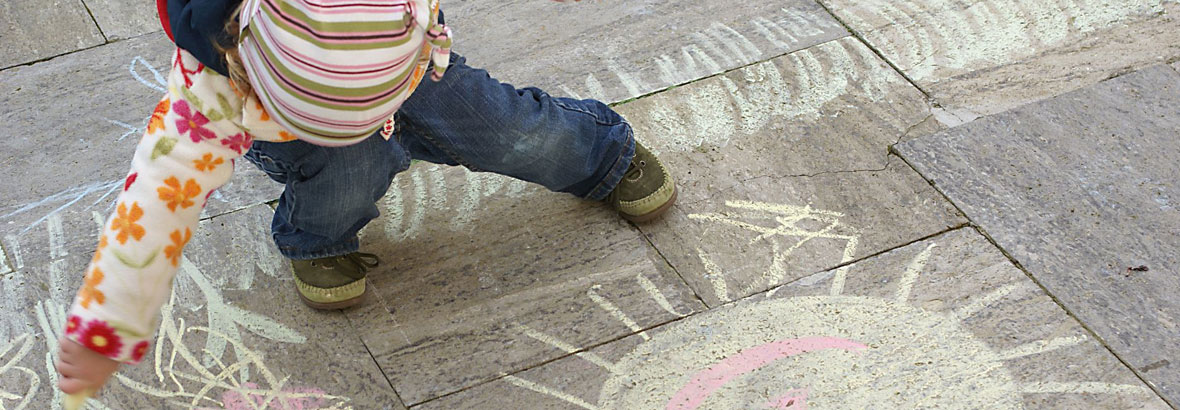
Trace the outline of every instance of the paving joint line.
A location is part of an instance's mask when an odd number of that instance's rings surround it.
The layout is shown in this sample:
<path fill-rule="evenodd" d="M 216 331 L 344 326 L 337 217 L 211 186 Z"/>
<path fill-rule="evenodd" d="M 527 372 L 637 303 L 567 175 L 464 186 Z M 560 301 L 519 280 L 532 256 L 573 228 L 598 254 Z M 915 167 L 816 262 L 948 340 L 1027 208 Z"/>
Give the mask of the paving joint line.
<path fill-rule="evenodd" d="M 69 51 L 41 58 L 4 67 L 0 67 L 0 73 L 11 69 L 28 66 L 32 66 L 39 63 L 43 63 L 58 58 L 102 47 L 140 38 L 146 36 L 161 33 L 164 31 L 162 29 L 127 37 L 105 42 L 103 43 L 76 49 Z"/>
<path fill-rule="evenodd" d="M 1099 342 L 1101 346 L 1113 356 L 1139 380 L 1167 405 L 1173 409 L 1180 410 L 1180 406 L 1172 403 L 1166 398 L 1160 388 L 1152 383 L 1123 357 L 1111 347 L 1109 343 L 1094 331 L 1089 324 L 1085 322 L 1074 312 L 1070 309 L 1007 250 L 1003 247 L 981 226 L 973 221 L 962 209 L 959 205 L 949 198 L 932 180 L 922 173 L 896 149 L 891 147 L 891 151 L 926 181 L 937 192 L 961 214 L 967 219 L 969 225 L 981 235 L 1030 280 L 1070 317 L 1074 320 L 1087 332 L 1090 337 Z"/>
<path fill-rule="evenodd" d="M 642 228 L 636 224 L 632 223 L 638 231 L 645 241 L 659 256 L 663 261 L 677 276 L 687 288 L 691 291 L 693 295 L 700 304 L 706 308 L 706 310 L 710 308 L 708 304 L 691 284 L 686 279 L 680 271 L 664 254 L 654 243 L 654 242 Z M 690 313 L 688 316 L 696 313 Z"/>
<path fill-rule="evenodd" d="M 845 35 L 836 38 L 811 45 L 806 47 L 783 52 L 745 64 L 741 64 L 715 73 L 706 75 L 679 83 L 674 84 L 661 87 L 655 90 L 638 95 L 625 98 L 615 102 L 607 103 L 607 107 L 614 107 L 659 94 L 678 88 L 690 85 L 717 77 L 723 76 L 732 72 L 744 69 L 761 64 L 799 52 L 805 51 L 820 46 L 841 40 L 851 36 Z"/>
<path fill-rule="evenodd" d="M 367 344 L 364 339 L 358 336 L 357 338 L 378 371 L 389 386 L 393 394 L 396 401 L 404 408 L 408 408 L 390 379 Z M 347 314 L 343 315 L 349 324 L 353 331 L 356 331 L 356 328 Z"/>
<path fill-rule="evenodd" d="M 85 0 L 78 0 L 83 6 L 89 16 L 102 37 L 103 37 L 104 43 L 102 44 L 106 44 L 110 43 L 110 40 L 103 30 L 101 26 L 98 22 L 89 6 Z"/>
<path fill-rule="evenodd" d="M 832 10 L 823 0 L 815 0 L 818 5 L 822 8 L 835 20 L 843 26 L 851 35 L 863 44 L 891 68 L 937 106 L 938 106 L 931 95 L 914 80 L 889 59 L 876 47 L 865 39 L 861 33 L 854 29 L 837 15 Z"/>
<path fill-rule="evenodd" d="M 960 223 L 955 225 L 944 228 L 935 232 L 880 251 L 847 261 L 838 264 L 828 268 L 811 273 L 799 278 L 766 288 L 754 293 L 724 304 L 720 305 L 721 306 L 738 301 L 748 299 L 771 290 L 788 286 L 812 276 L 848 267 L 905 247 L 962 229 L 971 227 L 972 225 L 968 223 Z"/>
<path fill-rule="evenodd" d="M 712 309 L 707 309 L 686 315 L 677 317 L 670 320 L 652 325 L 648 327 L 642 328 L 639 331 L 631 332 L 580 348 L 572 352 L 567 352 L 514 371 L 500 373 L 490 378 L 465 387 L 430 398 L 414 404 L 410 408 L 416 407 L 470 390 L 501 380 L 508 376 L 514 376 L 529 370 L 535 369 L 557 361 L 613 343 L 626 338 L 634 336 L 640 333 L 649 331 L 678 322 L 701 313 L 708 311 Z"/>
<path fill-rule="evenodd" d="M 895 250 L 958 230 L 971 227 L 968 222 L 955 225 L 893 247 L 838 264 L 828 268 L 811 273 L 799 278 L 781 284 L 773 285 L 768 288 L 710 307 L 702 301 L 706 309 L 682 316 L 644 328 L 639 332 L 631 332 L 580 348 L 573 352 L 568 352 L 523 368 L 515 371 L 502 373 L 494 377 L 454 391 L 445 393 L 414 404 L 408 408 L 415 407 L 451 396 L 500 380 L 507 376 L 517 375 L 526 371 L 538 368 L 565 358 L 577 355 L 635 335 L 639 333 L 655 330 L 703 313 L 751 299 L 771 290 L 787 286 L 816 274 L 835 270 L 870 259 Z"/>

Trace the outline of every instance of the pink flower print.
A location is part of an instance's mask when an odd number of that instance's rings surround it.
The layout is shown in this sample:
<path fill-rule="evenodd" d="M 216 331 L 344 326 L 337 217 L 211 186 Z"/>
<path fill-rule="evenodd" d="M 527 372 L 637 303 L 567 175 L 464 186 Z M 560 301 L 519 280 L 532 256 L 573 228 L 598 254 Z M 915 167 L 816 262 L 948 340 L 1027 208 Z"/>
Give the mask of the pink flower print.
<path fill-rule="evenodd" d="M 124 191 L 127 191 L 130 187 L 136 180 L 138 176 L 137 172 L 133 173 L 132 173 L 126 178 L 124 186 Z"/>
<path fill-rule="evenodd" d="M 177 132 L 182 135 L 188 133 L 191 140 L 198 143 L 205 139 L 215 139 L 216 135 L 211 131 L 203 127 L 210 121 L 201 113 L 190 109 L 188 103 L 183 100 L 178 100 L 173 103 L 172 109 L 180 118 L 176 120 Z"/>
<path fill-rule="evenodd" d="M 74 315 L 70 315 L 67 320 L 66 327 L 66 334 L 73 334 L 77 332 L 81 329 L 82 325 L 82 319 L 79 317 Z"/>
<path fill-rule="evenodd" d="M 235 150 L 238 154 L 242 154 L 248 147 L 251 143 L 252 138 L 249 134 L 243 133 L 238 133 L 238 134 L 227 137 L 221 140 L 221 144 L 231 149 Z"/>
<path fill-rule="evenodd" d="M 149 343 L 146 341 L 141 341 L 134 346 L 132 352 L 132 360 L 136 362 L 141 361 L 149 348 Z"/>

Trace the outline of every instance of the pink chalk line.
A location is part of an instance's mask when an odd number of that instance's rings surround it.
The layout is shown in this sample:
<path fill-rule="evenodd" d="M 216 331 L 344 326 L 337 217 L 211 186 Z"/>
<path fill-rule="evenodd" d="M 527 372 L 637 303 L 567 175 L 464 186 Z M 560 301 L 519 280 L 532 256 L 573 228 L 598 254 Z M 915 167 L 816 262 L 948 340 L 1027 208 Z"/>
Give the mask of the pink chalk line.
<path fill-rule="evenodd" d="M 804 353 L 830 349 L 838 349 L 848 351 L 858 351 L 868 348 L 864 345 L 850 340 L 830 337 L 810 337 L 777 341 L 746 349 L 735 356 L 726 358 L 707 369 L 696 374 L 689 383 L 676 393 L 666 406 L 666 410 L 695 410 L 714 392 L 735 378 L 763 367 L 777 360 Z M 792 397 L 783 397 L 780 401 L 771 404 L 783 409 Z"/>

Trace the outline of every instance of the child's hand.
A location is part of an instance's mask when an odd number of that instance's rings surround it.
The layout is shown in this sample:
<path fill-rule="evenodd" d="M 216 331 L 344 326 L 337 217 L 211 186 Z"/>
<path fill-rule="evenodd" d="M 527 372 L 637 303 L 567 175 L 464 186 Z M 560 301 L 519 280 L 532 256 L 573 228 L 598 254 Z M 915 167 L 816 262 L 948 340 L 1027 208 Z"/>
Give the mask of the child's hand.
<path fill-rule="evenodd" d="M 59 341 L 60 346 L 56 368 L 60 375 L 58 386 L 61 391 L 68 394 L 90 391 L 98 391 L 119 367 L 119 362 L 115 361 L 89 349 L 63 336 Z"/>

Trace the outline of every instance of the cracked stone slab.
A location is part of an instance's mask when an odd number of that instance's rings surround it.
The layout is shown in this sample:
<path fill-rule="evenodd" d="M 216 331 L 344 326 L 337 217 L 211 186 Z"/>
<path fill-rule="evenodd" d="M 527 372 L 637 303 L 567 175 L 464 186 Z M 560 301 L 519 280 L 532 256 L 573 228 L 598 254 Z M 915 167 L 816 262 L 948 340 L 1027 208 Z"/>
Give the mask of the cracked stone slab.
<path fill-rule="evenodd" d="M 369 304 L 348 314 L 391 383 L 410 406 L 560 357 L 563 349 L 584 349 L 687 315 L 703 307 L 688 288 L 640 234 L 608 208 L 488 173 L 473 173 L 460 168 L 420 164 L 399 175 L 382 205 L 383 216 L 369 225 L 362 235 L 362 249 L 381 256 L 382 268 L 369 275 L 372 297 Z"/>
<path fill-rule="evenodd" d="M 471 65 L 488 69 L 494 77 L 521 86 L 537 86 L 553 94 L 617 102 L 848 35 L 846 30 L 822 8 L 812 1 L 796 0 L 751 3 L 735 8 L 731 2 L 715 0 L 684 2 L 661 0 L 624 1 L 618 0 L 560 3 L 526 0 L 474 1 L 443 3 L 447 22 L 455 31 L 457 52 L 468 57 Z"/>
<path fill-rule="evenodd" d="M 1175 297 L 1180 288 L 1176 267 L 1180 265 L 1180 234 L 1177 230 L 1176 198 L 1180 198 L 1177 134 L 1180 130 L 1180 72 L 1160 65 L 927 137 L 900 145 L 897 150 L 1030 272 L 1048 290 L 1147 380 L 1157 386 L 1171 403 L 1180 403 L 1180 348 L 1174 343 L 1180 331 L 1180 304 Z"/>
<path fill-rule="evenodd" d="M 106 37 L 112 41 L 131 38 L 144 34 L 163 31 L 155 3 L 124 0 L 83 0 Z"/>
<path fill-rule="evenodd" d="M 0 69 L 43 59 L 84 48 L 103 44 L 105 40 L 87 11 L 81 0 L 54 0 L 50 2 L 6 1 L 0 4 L 0 65 Z"/>
<path fill-rule="evenodd" d="M 147 119 L 164 92 L 164 83 L 175 48 L 163 37 L 146 36 L 76 53 L 32 66 L 14 68 L 0 72 L 0 106 L 6 107 L 6 113 L 0 120 L 6 136 L 0 143 L 0 171 L 22 177 L 0 179 L 0 224 L 18 218 L 32 223 L 40 218 L 24 219 L 26 214 L 49 215 L 69 207 L 101 210 L 106 214 L 128 171 L 134 148 L 144 131 Z M 282 189 L 245 161 L 237 161 L 234 178 L 211 197 L 205 215 L 214 215 L 276 198 Z"/>
<path fill-rule="evenodd" d="M 423 409 L 542 408 L 551 409 L 834 408 L 1138 408 L 1165 409 L 1169 407 L 983 237 L 971 229 L 960 229 L 851 264 L 847 269 L 830 270 L 656 328 L 487 383 L 416 407 Z"/>
<path fill-rule="evenodd" d="M 966 221 L 917 174 L 888 152 L 889 146 L 916 130 L 936 127 L 922 95 L 854 39 L 848 37 L 622 105 L 618 109 L 635 127 L 638 138 L 658 152 L 679 180 L 680 196 L 676 207 L 661 221 L 640 227 L 660 251 L 710 307 L 958 226 Z"/>
<path fill-rule="evenodd" d="M 1180 25 L 1176 18 L 1180 10 L 1180 3 L 1166 0 L 1128 1 L 1081 0 L 1067 2 L 1014 0 L 948 1 L 910 0 L 821 0 L 835 15 L 857 32 L 947 109 L 953 117 L 951 124 L 966 122 L 983 115 L 992 114 L 1099 82 L 1113 75 L 1165 61 L 1180 55 Z"/>
<path fill-rule="evenodd" d="M 103 392 L 100 408 L 252 408 L 272 393 L 278 396 L 272 407 L 405 409 L 343 314 L 318 312 L 304 306 L 295 293 L 289 267 L 269 240 L 270 209 L 263 205 L 204 221 L 195 233 L 174 283 L 173 301 L 163 309 L 161 331 L 143 364 L 123 367 Z M 4 247 L 14 254 L 18 271 L 0 277 L 0 290 L 6 296 L 0 306 L 6 320 L 0 322 L 0 347 L 3 362 L 14 364 L 0 374 L 0 402 L 7 408 L 20 407 L 20 402 L 43 403 L 58 401 L 55 373 L 50 370 L 57 338 L 96 241 L 93 221 L 86 215 L 65 215 L 24 233 L 4 227 L 0 232 Z"/>

